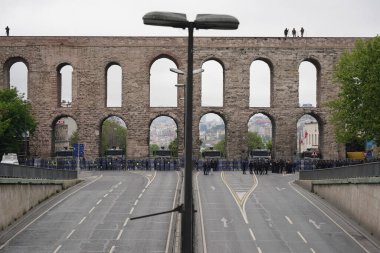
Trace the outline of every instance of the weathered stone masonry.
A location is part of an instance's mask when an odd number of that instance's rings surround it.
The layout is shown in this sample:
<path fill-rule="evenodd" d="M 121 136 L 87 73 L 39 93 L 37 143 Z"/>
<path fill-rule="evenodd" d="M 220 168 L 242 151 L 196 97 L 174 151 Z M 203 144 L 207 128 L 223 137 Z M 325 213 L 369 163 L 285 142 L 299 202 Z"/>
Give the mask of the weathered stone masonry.
<path fill-rule="evenodd" d="M 148 156 L 149 138 L 149 129 L 151 121 L 159 115 L 168 115 L 176 121 L 179 135 L 179 148 L 183 150 L 183 100 L 179 99 L 184 94 L 178 94 L 178 108 L 149 108 L 149 75 L 151 64 L 160 57 L 166 57 L 172 59 L 180 69 L 187 69 L 187 37 L 0 37 L 0 63 L 3 67 L 0 73 L 0 88 L 9 88 L 9 67 L 16 61 L 22 61 L 28 66 L 28 98 L 31 102 L 38 121 L 38 128 L 31 141 L 33 155 L 51 156 L 53 127 L 57 119 L 63 116 L 69 116 L 76 120 L 81 143 L 85 144 L 86 158 L 98 157 L 100 141 L 99 130 L 104 119 L 111 115 L 120 116 L 128 125 L 128 141 L 127 156 L 132 157 L 144 157 Z M 221 63 L 224 69 L 224 107 L 201 107 L 200 75 L 194 76 L 194 101 L 193 142 L 194 150 L 199 150 L 198 141 L 198 123 L 203 114 L 210 112 L 218 113 L 226 122 L 227 158 L 239 158 L 246 145 L 247 122 L 251 116 L 257 113 L 263 113 L 272 120 L 274 153 L 275 158 L 291 158 L 296 150 L 296 123 L 303 114 L 312 114 L 319 121 L 320 141 L 320 148 L 325 159 L 332 159 L 345 156 L 343 148 L 335 142 L 333 128 L 328 118 L 329 112 L 324 103 L 335 97 L 339 88 L 334 84 L 332 76 L 334 65 L 343 51 L 354 47 L 356 38 L 287 38 L 213 37 L 201 37 L 194 40 L 194 68 L 198 68 L 207 60 L 214 59 Z M 258 59 L 266 61 L 271 69 L 271 108 L 249 108 L 249 74 L 251 62 Z M 317 94 L 317 108 L 301 108 L 298 104 L 298 70 L 300 63 L 305 60 L 312 62 L 318 69 Z M 113 61 L 121 66 L 123 74 L 122 85 L 122 108 L 109 108 L 105 107 L 106 93 L 105 73 L 107 65 Z M 68 62 L 73 68 L 73 99 L 71 108 L 59 108 L 59 92 L 57 86 L 57 66 Z M 185 83 L 185 77 L 179 76 L 179 83 Z"/>

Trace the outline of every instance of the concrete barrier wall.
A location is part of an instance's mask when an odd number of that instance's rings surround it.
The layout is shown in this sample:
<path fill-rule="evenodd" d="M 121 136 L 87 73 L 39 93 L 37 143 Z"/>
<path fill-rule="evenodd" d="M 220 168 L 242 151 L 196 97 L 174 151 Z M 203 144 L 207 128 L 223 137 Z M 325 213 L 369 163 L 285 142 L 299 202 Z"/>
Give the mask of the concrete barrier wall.
<path fill-rule="evenodd" d="M 367 179 L 351 179 L 334 182 L 334 180 L 323 180 L 325 181 L 317 180 L 313 181 L 307 180 L 300 180 L 296 183 L 308 190 L 313 192 L 323 198 L 338 209 L 354 220 L 380 241 L 380 178 L 369 178 Z"/>
<path fill-rule="evenodd" d="M 336 207 L 355 220 L 376 238 L 380 239 L 380 185 L 370 184 L 319 184 L 314 184 L 313 187 L 314 192 L 325 199 Z"/>
<path fill-rule="evenodd" d="M 77 180 L 54 182 L 48 182 L 28 180 L 22 180 L 0 179 L 0 230 L 4 229 L 21 217 L 27 212 L 34 207 L 51 196 L 74 184 L 78 182 Z"/>

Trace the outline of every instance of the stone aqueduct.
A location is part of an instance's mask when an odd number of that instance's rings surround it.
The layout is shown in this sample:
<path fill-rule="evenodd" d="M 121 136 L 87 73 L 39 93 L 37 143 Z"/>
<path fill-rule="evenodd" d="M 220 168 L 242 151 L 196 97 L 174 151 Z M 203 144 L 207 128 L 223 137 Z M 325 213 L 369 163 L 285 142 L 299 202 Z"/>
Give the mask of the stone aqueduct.
<path fill-rule="evenodd" d="M 127 157 L 148 157 L 150 124 L 157 116 L 166 115 L 174 119 L 178 128 L 179 150 L 183 152 L 184 118 L 183 88 L 178 94 L 177 107 L 163 108 L 150 107 L 149 100 L 150 76 L 150 67 L 155 60 L 164 57 L 172 59 L 179 69 L 187 69 L 187 37 L 2 37 L 0 41 L 0 63 L 3 67 L 0 73 L 0 88 L 8 88 L 10 84 L 10 67 L 14 62 L 23 61 L 28 69 L 28 99 L 32 104 L 34 113 L 38 121 L 38 127 L 30 142 L 32 154 L 43 157 L 51 157 L 53 144 L 53 127 L 61 116 L 69 116 L 76 120 L 78 127 L 80 142 L 85 144 L 86 158 L 96 158 L 99 154 L 100 139 L 99 132 L 103 121 L 111 115 L 118 116 L 126 122 L 128 129 Z M 223 107 L 201 107 L 201 77 L 194 75 L 194 96 L 193 141 L 194 155 L 199 150 L 198 125 L 200 118 L 206 113 L 212 112 L 218 114 L 224 119 L 226 127 L 226 152 L 229 159 L 240 158 L 246 144 L 247 123 L 250 117 L 257 113 L 263 113 L 271 119 L 273 128 L 273 153 L 275 158 L 290 159 L 296 151 L 296 127 L 298 119 L 305 114 L 310 114 L 317 119 L 319 127 L 319 146 L 325 160 L 344 157 L 344 147 L 335 142 L 333 127 L 329 119 L 329 111 L 325 104 L 337 95 L 338 87 L 333 82 L 333 68 L 343 51 L 353 48 L 356 38 L 327 38 L 231 37 L 197 37 L 194 42 L 194 68 L 198 68 L 206 61 L 212 59 L 221 63 L 224 73 L 224 90 Z M 269 64 L 271 75 L 271 84 L 270 107 L 257 108 L 249 106 L 249 69 L 252 62 L 259 59 Z M 299 83 L 298 66 L 305 60 L 315 64 L 317 71 L 317 106 L 312 108 L 300 107 L 298 101 L 298 88 Z M 116 63 L 122 67 L 122 106 L 117 108 L 106 107 L 105 68 L 111 63 Z M 58 88 L 57 67 L 66 62 L 73 67 L 72 107 L 66 108 L 60 106 L 60 92 Z M 178 76 L 178 83 L 185 83 L 185 77 Z"/>

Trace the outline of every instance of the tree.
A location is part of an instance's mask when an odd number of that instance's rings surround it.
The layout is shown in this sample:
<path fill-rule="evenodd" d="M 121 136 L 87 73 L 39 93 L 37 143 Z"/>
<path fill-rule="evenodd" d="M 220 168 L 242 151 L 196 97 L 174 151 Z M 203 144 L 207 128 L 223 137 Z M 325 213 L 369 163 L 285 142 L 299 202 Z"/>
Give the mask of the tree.
<path fill-rule="evenodd" d="M 125 150 L 126 150 L 126 145 L 127 145 L 126 141 L 127 137 L 127 128 L 124 126 L 120 125 L 120 122 L 117 117 L 111 117 L 109 118 L 103 122 L 102 129 L 102 137 L 101 152 L 104 153 L 108 149 L 115 147 Z"/>
<path fill-rule="evenodd" d="M 178 138 L 176 138 L 172 141 L 171 141 L 168 147 L 168 148 L 172 153 L 174 157 L 178 157 Z"/>
<path fill-rule="evenodd" d="M 32 110 L 31 105 L 27 100 L 23 100 L 23 96 L 18 96 L 17 88 L 13 88 L 9 89 L 0 89 L 0 154 L 5 153 L 11 152 L 18 153 L 22 148 L 23 142 L 27 133 L 32 134 L 34 131 L 37 125 L 31 111 Z"/>
<path fill-rule="evenodd" d="M 248 151 L 250 151 L 256 149 L 261 149 L 265 148 L 265 144 L 263 142 L 262 137 L 255 132 L 248 132 Z"/>
<path fill-rule="evenodd" d="M 155 144 L 150 144 L 149 149 L 150 155 L 153 155 L 154 151 L 156 151 L 160 149 L 159 145 Z"/>
<path fill-rule="evenodd" d="M 266 149 L 271 150 L 272 150 L 273 144 L 272 145 L 272 140 L 269 140 L 266 144 Z"/>
<path fill-rule="evenodd" d="M 79 143 L 79 136 L 78 131 L 74 131 L 70 137 L 69 140 L 69 144 L 71 148 L 74 144 Z"/>
<path fill-rule="evenodd" d="M 364 142 L 366 140 L 380 140 L 380 112 L 379 108 L 380 104 L 380 37 L 376 37 L 367 41 L 361 40 L 357 41 L 354 49 L 350 52 L 343 53 L 334 71 L 334 77 L 340 88 L 340 91 L 337 98 L 328 104 L 332 111 L 331 115 L 331 119 L 335 127 L 336 138 L 339 143 L 346 143 L 354 141 Z"/>
<path fill-rule="evenodd" d="M 214 150 L 220 151 L 224 157 L 225 151 L 225 139 L 224 139 L 220 141 L 215 144 L 213 148 L 214 148 Z"/>

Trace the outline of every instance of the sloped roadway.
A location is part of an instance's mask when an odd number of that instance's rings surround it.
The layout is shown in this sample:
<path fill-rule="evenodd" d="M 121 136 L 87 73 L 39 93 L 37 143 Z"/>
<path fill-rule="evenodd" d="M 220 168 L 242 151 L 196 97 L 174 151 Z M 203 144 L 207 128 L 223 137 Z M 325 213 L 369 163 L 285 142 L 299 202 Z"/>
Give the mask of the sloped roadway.
<path fill-rule="evenodd" d="M 353 253 L 370 253 L 380 252 L 379 247 L 342 215 L 316 196 L 305 191 L 291 182 L 299 176 L 278 174 L 260 175 L 241 174 L 241 171 L 224 171 L 204 175 L 198 172 L 194 172 L 194 196 L 196 207 L 196 253 L 243 253 L 247 252 L 270 253 L 332 253 L 336 252 Z M 181 173 L 176 171 L 104 171 L 87 173 L 85 182 L 69 189 L 55 198 L 38 216 L 24 222 L 22 228 L 4 240 L 0 233 L 0 252 L 48 252 L 52 253 L 69 252 L 104 252 L 108 253 L 123 252 L 173 252 L 173 228 L 177 225 L 172 213 L 135 220 L 129 220 L 133 217 L 170 210 L 176 207 L 180 185 Z"/>
<path fill-rule="evenodd" d="M 174 171 L 146 172 L 107 171 L 88 174 L 85 182 L 71 190 L 71 193 L 66 193 L 54 204 L 38 217 L 26 224 L 24 228 L 10 238 L 0 246 L 0 252 L 48 252 L 52 253 L 65 252 L 107 252 L 111 253 L 120 252 L 168 252 L 172 228 L 175 225 L 171 213 L 142 219 L 130 220 L 131 217 L 170 210 L 173 208 L 179 185 L 179 173 Z"/>
<path fill-rule="evenodd" d="M 356 229 L 352 222 L 346 219 L 336 210 L 323 201 L 293 184 L 298 175 L 275 174 L 263 175 L 257 175 L 243 174 L 237 171 L 227 171 L 223 172 L 215 172 L 211 175 L 204 175 L 198 172 L 195 176 L 195 190 L 198 201 L 198 218 L 200 225 L 198 232 L 199 252 L 218 253 L 252 252 L 265 253 L 327 253 L 342 252 L 347 253 L 380 252 L 380 249 L 374 241 L 364 236 Z"/>

